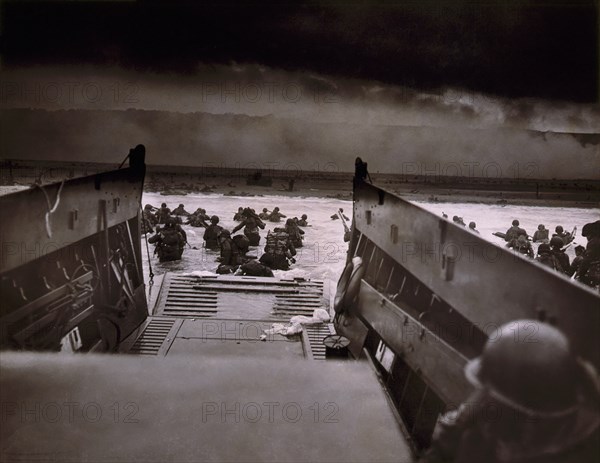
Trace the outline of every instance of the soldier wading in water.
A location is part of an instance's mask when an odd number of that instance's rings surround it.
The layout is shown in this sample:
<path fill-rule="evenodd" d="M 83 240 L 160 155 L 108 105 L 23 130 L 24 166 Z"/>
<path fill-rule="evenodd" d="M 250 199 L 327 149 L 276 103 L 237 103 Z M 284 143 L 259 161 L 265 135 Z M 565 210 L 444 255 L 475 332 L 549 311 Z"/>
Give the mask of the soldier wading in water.
<path fill-rule="evenodd" d="M 259 260 L 262 264 L 269 266 L 272 270 L 289 270 L 289 264 L 295 262 L 294 256 L 296 251 L 290 239 L 289 235 L 284 228 L 276 227 L 273 232 L 269 232 L 267 236 L 267 243 L 264 249 L 265 253 Z"/>
<path fill-rule="evenodd" d="M 177 223 L 174 218 L 167 219 L 165 227 L 162 229 L 155 235 L 148 239 L 148 243 L 155 243 L 156 245 L 155 251 L 159 258 L 160 262 L 172 261 L 181 259 L 186 241 L 185 233 Z"/>

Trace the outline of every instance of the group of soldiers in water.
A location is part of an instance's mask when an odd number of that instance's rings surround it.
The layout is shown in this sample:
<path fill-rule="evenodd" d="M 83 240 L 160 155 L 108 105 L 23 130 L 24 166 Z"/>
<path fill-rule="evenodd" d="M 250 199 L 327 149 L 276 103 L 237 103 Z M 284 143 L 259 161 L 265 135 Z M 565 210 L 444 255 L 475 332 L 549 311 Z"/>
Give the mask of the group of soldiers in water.
<path fill-rule="evenodd" d="M 550 230 L 546 228 L 544 224 L 539 224 L 532 237 L 521 227 L 519 220 L 515 219 L 506 233 L 494 233 L 494 235 L 501 237 L 506 241 L 506 247 L 511 249 L 589 286 L 596 287 L 600 286 L 600 221 L 589 223 L 584 226 L 580 234 L 588 240 L 587 246 L 578 245 L 574 247 L 575 257 L 572 262 L 565 251 L 573 244 L 577 230 L 576 226 L 570 234 L 561 225 L 555 226 L 555 231 L 550 237 Z M 458 225 L 467 226 L 462 218 L 455 215 L 452 221 Z M 475 222 L 469 222 L 469 231 L 479 234 Z M 531 243 L 539 244 L 536 253 Z M 448 214 L 442 213 L 444 218 L 448 218 Z"/>
<path fill-rule="evenodd" d="M 307 227 L 307 214 L 289 219 L 276 206 L 270 213 L 266 207 L 258 214 L 250 207 L 239 207 L 232 220 L 240 223 L 230 231 L 220 226 L 218 215 L 208 216 L 205 209 L 199 208 L 193 213 L 187 212 L 183 204 L 171 211 L 164 202 L 159 209 L 147 204 L 143 210 L 142 230 L 151 233 L 156 226 L 156 234 L 147 241 L 156 244 L 156 252 L 161 262 L 180 260 L 187 243 L 187 235 L 181 224 L 205 228 L 204 238 L 206 248 L 220 251 L 218 273 L 233 273 L 240 269 L 243 274 L 258 276 L 272 276 L 272 270 L 288 270 L 295 261 L 296 249 L 302 246 L 304 231 L 301 227 Z M 575 245 L 575 258 L 571 261 L 565 250 L 574 243 L 576 228 L 570 233 L 565 231 L 561 225 L 556 226 L 555 233 L 550 236 L 550 232 L 542 223 L 531 237 L 521 226 L 519 220 L 513 220 L 512 225 L 502 236 L 506 242 L 506 246 L 551 268 L 590 286 L 600 286 L 600 221 L 586 224 L 581 233 L 588 241 L 587 246 Z M 284 226 L 268 231 L 263 255 L 258 259 L 246 255 L 250 246 L 258 246 L 261 240 L 260 231 L 265 229 L 267 222 L 277 223 L 287 218 Z M 348 219 L 341 208 L 331 219 Z M 466 226 L 461 217 L 453 216 L 453 222 Z M 469 230 L 479 234 L 475 222 L 470 222 Z M 536 256 L 532 243 L 539 243 Z M 241 234 L 234 234 L 243 229 Z"/>
<path fill-rule="evenodd" d="M 232 219 L 240 223 L 230 231 L 219 225 L 220 218 L 216 215 L 208 216 L 205 209 L 199 208 L 193 213 L 187 212 L 183 204 L 171 211 L 164 202 L 159 209 L 148 204 L 144 207 L 142 221 L 142 233 L 152 233 L 156 226 L 156 234 L 147 240 L 156 245 L 155 252 L 161 262 L 173 261 L 181 258 L 187 242 L 187 235 L 181 224 L 205 228 L 204 236 L 205 248 L 221 252 L 217 259 L 220 263 L 216 273 L 223 274 L 238 272 L 242 274 L 256 276 L 273 276 L 272 270 L 288 270 L 295 261 L 296 249 L 302 246 L 305 232 L 301 227 L 308 226 L 307 215 L 303 214 L 300 218 L 287 218 L 277 206 L 270 212 L 265 207 L 259 215 L 250 207 L 240 207 Z M 260 231 L 266 228 L 265 222 L 279 223 L 286 218 L 285 225 L 268 231 L 263 255 L 258 259 L 254 256 L 247 255 L 250 246 L 259 246 L 261 240 Z M 235 235 L 234 234 L 243 229 L 242 233 Z"/>
<path fill-rule="evenodd" d="M 539 225 L 533 236 L 529 235 L 525 229 L 521 228 L 518 220 L 513 220 L 512 225 L 504 235 L 504 240 L 507 242 L 506 246 L 576 280 L 591 286 L 597 286 L 600 282 L 600 221 L 592 222 L 584 225 L 581 235 L 587 239 L 587 246 L 575 245 L 575 258 L 571 261 L 565 250 L 573 244 L 577 228 L 575 227 L 571 233 L 565 231 L 561 225 L 555 226 L 555 232 L 550 237 L 550 231 L 543 224 Z M 536 254 L 533 249 L 532 243 L 539 243 Z"/>
<path fill-rule="evenodd" d="M 466 223 L 464 222 L 463 218 L 456 215 L 454 215 L 453 218 L 453 222 L 459 225 L 464 226 L 466 227 Z M 477 230 L 476 225 L 477 227 L 476 223 L 477 222 L 471 221 L 468 226 L 469 230 L 474 233 L 479 234 L 479 230 Z M 443 213 L 442 214 L 444 218 L 448 218 L 448 214 Z"/>
<path fill-rule="evenodd" d="M 499 327 L 486 343 L 480 356 L 469 361 L 464 368 L 464 377 L 472 386 L 472 392 L 459 407 L 438 417 L 429 447 L 421 456 L 418 463 L 469 462 L 573 463 L 599 461 L 600 431 L 598 413 L 599 386 L 597 373 L 592 364 L 575 355 L 565 334 L 550 324 L 534 320 L 515 320 Z M 564 250 L 574 243 L 576 228 L 569 234 L 559 224 L 552 235 L 542 223 L 531 237 L 516 219 L 505 233 L 494 233 L 507 241 L 507 246 L 583 283 L 596 288 L 600 286 L 600 220 L 584 224 L 580 234 L 587 239 L 587 246 L 575 246 L 576 257 L 571 262 Z M 527 340 L 526 333 L 534 332 L 535 341 Z M 539 243 L 535 258 L 531 243 Z"/>

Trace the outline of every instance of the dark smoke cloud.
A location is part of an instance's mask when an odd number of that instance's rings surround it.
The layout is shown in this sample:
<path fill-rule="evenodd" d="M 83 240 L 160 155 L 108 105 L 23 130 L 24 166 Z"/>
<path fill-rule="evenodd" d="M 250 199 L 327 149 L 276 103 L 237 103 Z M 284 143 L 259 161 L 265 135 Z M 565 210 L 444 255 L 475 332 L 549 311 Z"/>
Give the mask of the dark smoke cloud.
<path fill-rule="evenodd" d="M 340 171 L 352 171 L 354 157 L 359 156 L 368 161 L 372 171 L 418 174 L 527 178 L 600 178 L 599 135 L 588 135 L 585 144 L 570 134 L 559 134 L 501 128 L 469 129 L 462 127 L 421 127 L 366 125 L 343 123 L 323 123 L 265 116 L 193 113 L 185 114 L 161 111 L 84 111 L 80 110 L 54 111 L 13 109 L 2 111 L 1 124 L 3 150 L 7 158 L 28 159 L 47 159 L 119 162 L 130 147 L 138 143 L 146 144 L 149 164 L 174 165 L 240 167 L 257 164 L 265 167 L 307 171 L 333 165 Z"/>
<path fill-rule="evenodd" d="M 193 74 L 141 73 L 116 68 L 80 67 L 37 67 L 6 70 L 0 83 L 0 103 L 4 107 L 28 107 L 46 109 L 95 109 L 122 110 L 130 108 L 186 113 L 193 112 L 246 114 L 253 116 L 273 115 L 279 117 L 325 122 L 386 125 L 433 126 L 461 125 L 474 128 L 505 127 L 564 132 L 596 132 L 600 126 L 600 112 L 595 104 L 579 104 L 531 99 L 504 99 L 463 89 L 446 87 L 433 92 L 424 92 L 408 87 L 387 85 L 380 82 L 343 78 L 306 72 L 291 72 L 255 64 L 245 65 L 234 64 L 227 66 L 198 66 Z"/>
<path fill-rule="evenodd" d="M 551 178 L 596 178 L 600 162 L 598 136 L 600 113 L 595 105 L 527 99 L 508 100 L 452 88 L 426 93 L 405 87 L 385 85 L 380 82 L 338 78 L 312 73 L 283 71 L 262 66 L 233 64 L 229 66 L 199 66 L 194 75 L 138 73 L 119 69 L 42 67 L 15 69 L 5 73 L 0 86 L 0 101 L 5 109 L 2 118 L 2 158 L 74 160 L 111 160 L 116 163 L 126 147 L 140 143 L 147 144 L 150 164 L 201 165 L 208 162 L 234 167 L 253 162 L 282 165 L 301 162 L 305 171 L 311 165 L 333 163 L 341 170 L 351 170 L 354 156 L 367 158 L 374 171 L 460 175 L 506 176 L 523 175 L 524 165 L 528 170 L 527 175 Z M 17 111 L 13 108 L 36 108 L 36 111 Z M 469 171 L 476 163 L 479 171 Z"/>
<path fill-rule="evenodd" d="M 482 2 L 455 0 L 424 0 L 397 2 L 353 2 L 319 1 L 306 3 L 250 1 L 202 2 L 155 1 L 119 2 L 5 1 L 1 3 L 3 64 L 7 67 L 60 64 L 117 66 L 139 71 L 194 73 L 198 64 L 260 63 L 273 68 L 373 81 L 430 91 L 446 87 L 458 88 L 512 98 L 525 97 L 584 102 L 594 102 L 598 97 L 598 2 L 591 0 L 547 0 L 543 2 L 494 0 Z"/>

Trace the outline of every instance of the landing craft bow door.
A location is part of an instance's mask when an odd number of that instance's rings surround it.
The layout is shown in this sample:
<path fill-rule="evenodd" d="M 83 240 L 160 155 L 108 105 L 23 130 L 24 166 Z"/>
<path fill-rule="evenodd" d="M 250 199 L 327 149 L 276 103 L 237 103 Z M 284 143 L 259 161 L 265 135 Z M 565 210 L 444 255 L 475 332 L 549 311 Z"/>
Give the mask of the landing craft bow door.
<path fill-rule="evenodd" d="M 0 197 L 0 221 L 3 225 L 1 237 L 2 255 L 0 266 L 0 283 L 3 300 L 0 312 L 0 347 L 5 349 L 66 351 L 111 351 L 148 316 L 141 263 L 140 207 L 145 170 L 143 145 L 139 145 L 130 152 L 130 168 L 43 185 Z"/>

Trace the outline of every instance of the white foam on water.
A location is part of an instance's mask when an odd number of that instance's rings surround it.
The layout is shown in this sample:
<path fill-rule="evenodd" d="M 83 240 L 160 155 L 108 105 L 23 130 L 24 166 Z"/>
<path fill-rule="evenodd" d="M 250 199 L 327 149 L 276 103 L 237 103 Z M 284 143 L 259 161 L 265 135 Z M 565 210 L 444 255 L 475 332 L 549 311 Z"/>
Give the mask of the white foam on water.
<path fill-rule="evenodd" d="M 331 220 L 330 216 L 340 208 L 344 209 L 349 217 L 352 209 L 352 202 L 331 198 L 301 197 L 291 197 L 272 195 L 250 197 L 246 196 L 230 196 L 217 194 L 162 195 L 157 193 L 144 193 L 142 205 L 149 203 L 157 207 L 164 202 L 172 209 L 183 203 L 187 212 L 193 212 L 200 207 L 204 208 L 209 216 L 216 215 L 220 218 L 219 224 L 230 231 L 239 223 L 232 219 L 239 207 L 252 207 L 259 213 L 266 207 L 270 211 L 277 206 L 287 218 L 299 217 L 307 213 L 309 226 L 303 228 L 305 232 L 304 246 L 297 249 L 296 262 L 289 271 L 274 271 L 276 277 L 332 280 L 336 282 L 344 267 L 348 244 L 343 242 L 344 230 L 340 220 Z M 179 269 L 187 273 L 208 271 L 214 273 L 218 265 L 217 259 L 219 252 L 203 248 L 203 239 L 204 229 L 183 225 L 188 235 L 188 240 L 192 248 L 187 247 L 179 264 L 173 262 L 159 263 L 156 256 L 151 256 L 153 272 L 158 274 Z M 261 240 L 259 247 L 250 247 L 248 254 L 260 257 L 263 253 L 267 232 L 277 227 L 284 226 L 285 218 L 279 223 L 266 222 L 266 228 L 260 232 Z M 148 276 L 148 263 L 143 243 L 145 276 Z M 151 244 L 150 253 L 154 252 Z"/>
<path fill-rule="evenodd" d="M 289 278 L 299 277 L 324 280 L 333 293 L 344 266 L 348 244 L 343 241 L 343 227 L 340 220 L 331 220 L 330 216 L 340 208 L 344 209 L 347 216 L 351 216 L 352 202 L 333 198 L 295 197 L 268 195 L 251 197 L 214 194 L 162 195 L 155 193 L 144 193 L 143 204 L 149 203 L 158 207 L 163 201 L 172 209 L 183 203 L 187 211 L 192 212 L 199 207 L 206 209 L 208 215 L 218 215 L 222 226 L 231 230 L 238 224 L 232 218 L 239 207 L 253 207 L 259 214 L 265 206 L 270 211 L 277 206 L 288 217 L 298 217 L 307 213 L 309 226 L 304 228 L 305 233 L 304 246 L 297 249 L 296 262 L 289 271 L 274 271 L 275 276 Z M 503 240 L 492 235 L 496 231 L 504 232 L 510 227 L 512 220 L 517 219 L 531 236 L 537 228 L 538 224 L 542 223 L 553 232 L 556 225 L 562 225 L 569 233 L 575 225 L 578 230 L 575 244 L 586 245 L 586 239 L 579 236 L 583 224 L 600 218 L 600 209 L 511 205 L 506 206 L 469 203 L 434 203 L 423 201 L 414 202 L 440 217 L 444 211 L 451 220 L 454 215 L 461 216 L 467 224 L 471 221 L 476 221 L 481 237 L 500 246 L 506 245 Z M 198 249 L 186 248 L 181 262 L 159 263 L 155 255 L 151 257 L 154 274 L 170 271 L 196 272 L 214 274 L 218 264 L 215 260 L 219 252 L 203 249 L 203 228 L 196 228 L 184 225 L 191 246 Z M 261 231 L 261 244 L 257 247 L 250 247 L 249 254 L 260 257 L 263 252 L 267 231 L 284 224 L 285 219 L 280 223 L 266 222 L 266 228 Z M 567 250 L 570 257 L 574 257 L 574 245 Z M 147 259 L 144 252 L 144 267 L 147 276 Z"/>
<path fill-rule="evenodd" d="M 501 246 L 505 245 L 504 240 L 493 235 L 494 231 L 505 233 L 510 227 L 513 220 L 518 219 L 522 227 L 532 236 L 540 223 L 550 230 L 550 237 L 558 224 L 562 225 L 565 231 L 571 232 L 576 225 L 576 237 L 573 244 L 566 250 L 571 259 L 575 256 L 574 249 L 577 244 L 586 245 L 587 241 L 580 233 L 584 224 L 600 219 L 600 209 L 515 205 L 494 205 L 474 203 L 434 203 L 419 201 L 414 202 L 429 211 L 441 216 L 444 211 L 451 221 L 454 215 L 462 217 L 467 226 L 471 220 L 475 222 L 482 238 Z"/>

